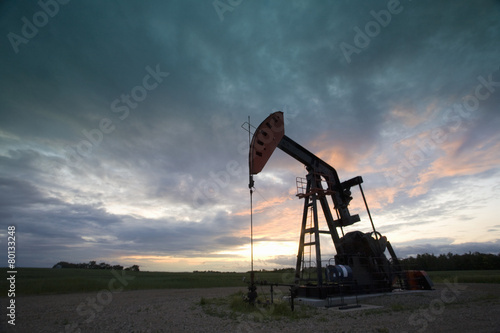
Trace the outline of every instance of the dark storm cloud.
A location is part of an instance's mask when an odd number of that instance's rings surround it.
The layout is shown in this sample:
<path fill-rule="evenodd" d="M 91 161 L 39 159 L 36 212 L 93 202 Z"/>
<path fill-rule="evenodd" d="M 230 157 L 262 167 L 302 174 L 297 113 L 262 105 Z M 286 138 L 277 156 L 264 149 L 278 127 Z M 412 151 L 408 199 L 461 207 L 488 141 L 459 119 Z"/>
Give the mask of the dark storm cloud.
<path fill-rule="evenodd" d="M 43 194 L 33 185 L 26 181 L 5 179 L 1 178 L 0 183 L 1 195 L 0 202 L 2 221 L 6 225 L 15 225 L 19 235 L 19 265 L 48 265 L 59 260 L 89 260 L 93 258 L 109 256 L 118 251 L 128 254 L 136 254 L 139 249 L 142 254 L 165 254 L 191 256 L 209 254 L 213 251 L 244 245 L 248 242 L 248 237 L 235 237 L 229 236 L 247 226 L 236 218 L 230 218 L 222 214 L 218 214 L 212 218 L 207 218 L 200 222 L 136 219 L 132 217 L 115 215 L 107 213 L 101 208 L 91 205 L 69 204 L 54 198 L 50 198 Z"/>
<path fill-rule="evenodd" d="M 91 228 L 106 227 L 120 221 L 118 217 L 106 213 L 98 207 L 81 205 L 72 205 L 44 194 L 30 182 L 16 179 L 12 179 L 0 178 L 0 185 L 2 190 L 0 203 L 2 207 L 2 213 L 5 218 L 2 222 L 13 224 L 22 224 L 26 223 L 24 232 L 36 235 L 57 237 L 66 235 L 70 230 L 76 231 L 84 231 Z"/>
<path fill-rule="evenodd" d="M 500 239 L 492 242 L 471 242 L 459 244 L 452 244 L 453 240 L 448 239 L 430 239 L 428 240 L 422 239 L 414 243 L 418 244 L 411 245 L 393 244 L 395 249 L 400 257 L 414 256 L 425 253 L 437 255 L 450 253 L 461 254 L 472 252 L 487 253 L 496 254 L 496 255 L 500 254 Z"/>
<path fill-rule="evenodd" d="M 114 230 L 119 239 L 129 244 L 124 247 L 132 250 L 136 247 L 141 247 L 145 252 L 164 253 L 168 254 L 173 253 L 179 254 L 184 253 L 197 253 L 197 255 L 205 253 L 209 253 L 216 249 L 223 249 L 238 245 L 242 245 L 247 243 L 248 239 L 244 237 L 236 237 L 230 236 L 235 232 L 247 227 L 246 223 L 242 223 L 241 219 L 230 217 L 222 213 L 220 213 L 213 217 L 205 219 L 199 222 L 172 220 L 128 220 L 139 226 L 131 226 Z"/>
<path fill-rule="evenodd" d="M 0 46 L 2 50 L 0 66 L 0 176 L 2 180 L 2 225 L 17 223 L 33 238 L 40 234 L 41 240 L 26 247 L 31 256 L 27 264 L 48 264 L 35 255 L 47 253 L 50 241 L 55 245 L 49 256 L 55 253 L 71 253 L 70 243 L 79 248 L 74 257 L 120 252 L 195 256 L 245 244 L 246 238 L 239 235 L 249 222 L 229 214 L 247 210 L 247 133 L 239 127 L 251 115 L 254 126 L 273 111 L 284 110 L 288 136 L 316 152 L 330 146 L 341 147 L 352 170 L 363 157 L 388 157 L 383 171 L 401 162 L 397 159 L 410 148 L 395 149 L 397 143 L 443 125 L 443 112 L 476 88 L 479 76 L 499 81 L 498 2 L 488 1 L 478 4 L 466 1 L 447 3 L 400 1 L 398 13 L 348 62 L 340 46 L 343 41 L 355 46 L 356 26 L 363 30 L 368 22 L 376 20 L 372 14 L 388 9 L 389 0 L 366 3 L 284 1 L 245 1 L 220 18 L 211 1 L 85 2 L 71 1 L 64 5 L 26 42 L 14 47 L 7 34 L 23 35 L 23 23 L 42 10 L 38 2 L 22 3 L 7 0 L 0 5 Z M 452 134 L 462 140 L 456 155 L 481 147 L 493 147 L 498 141 L 498 90 L 484 101 L 470 119 L 462 118 L 461 131 Z M 266 199 L 288 195 L 295 176 L 303 170 L 281 152 L 270 161 L 276 183 L 260 181 L 257 188 Z M 431 223 L 435 215 L 452 213 L 459 204 L 450 203 L 447 208 L 429 203 L 428 210 L 419 209 L 415 197 L 402 192 L 386 209 L 410 211 L 402 215 L 407 222 Z M 453 181 L 436 179 L 436 190 L 416 196 L 421 202 L 454 185 Z M 365 177 L 378 187 L 387 186 L 381 170 Z M 436 157 L 430 156 L 404 182 L 417 178 Z M 163 207 L 168 216 L 155 218 L 138 215 Z M 483 169 L 484 177 L 495 177 L 494 166 Z M 420 123 L 402 120 L 424 118 Z M 119 213 L 124 206 L 131 211 Z"/>

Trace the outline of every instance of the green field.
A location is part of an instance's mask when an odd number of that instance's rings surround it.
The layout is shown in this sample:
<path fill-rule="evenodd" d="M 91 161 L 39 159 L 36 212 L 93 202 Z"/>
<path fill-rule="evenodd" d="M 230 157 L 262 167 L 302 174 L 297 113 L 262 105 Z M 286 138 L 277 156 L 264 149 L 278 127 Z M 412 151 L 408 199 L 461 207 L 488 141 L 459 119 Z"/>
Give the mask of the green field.
<path fill-rule="evenodd" d="M 87 292 L 92 292 L 110 288 L 110 283 L 113 288 L 123 288 L 123 290 L 166 289 L 228 287 L 246 287 L 250 277 L 250 273 L 229 273 L 207 272 L 183 273 L 159 272 L 144 272 L 116 271 L 126 286 L 109 270 L 67 269 L 33 268 L 17 268 L 15 296 L 24 295 L 57 294 Z M 456 277 L 459 283 L 500 283 L 500 270 L 486 270 L 484 271 L 441 271 L 427 272 L 435 283 L 441 283 L 446 280 L 454 281 Z M 256 280 L 276 283 L 289 284 L 293 282 L 293 273 L 289 271 L 280 271 L 276 272 L 256 272 Z M 6 278 L 8 276 L 6 268 L 1 268 L 4 277 L 0 281 L 0 297 L 6 297 L 9 289 Z"/>
<path fill-rule="evenodd" d="M 102 289 L 109 289 L 109 284 L 112 283 L 113 288 L 123 288 L 123 290 L 160 289 L 171 288 L 175 289 L 188 288 L 200 288 L 246 286 L 243 281 L 244 273 L 182 273 L 115 271 L 126 284 L 120 282 L 111 270 L 71 269 L 27 268 L 17 268 L 16 281 L 16 295 L 51 294 L 55 294 L 85 292 L 98 291 Z M 0 283 L 1 296 L 5 296 L 8 289 L 7 280 L 3 278 Z M 3 276 L 7 276 L 7 269 L 3 269 Z"/>
<path fill-rule="evenodd" d="M 500 283 L 500 270 L 463 270 L 461 271 L 431 271 L 427 272 L 433 282 L 438 283 L 442 283 L 446 281 L 444 280 L 453 281 L 456 277 L 459 283 Z"/>

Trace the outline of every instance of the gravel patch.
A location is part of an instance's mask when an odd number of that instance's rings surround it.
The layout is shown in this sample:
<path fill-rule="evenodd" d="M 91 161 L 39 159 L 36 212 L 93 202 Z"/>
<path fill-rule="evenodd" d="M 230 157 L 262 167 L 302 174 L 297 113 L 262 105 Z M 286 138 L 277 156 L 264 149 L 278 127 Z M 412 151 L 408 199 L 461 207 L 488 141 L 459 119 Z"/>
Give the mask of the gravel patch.
<path fill-rule="evenodd" d="M 174 289 L 116 292 L 104 291 L 92 293 L 16 297 L 16 326 L 8 325 L 5 313 L 0 320 L 0 331 L 5 332 L 256 332 L 304 332 L 308 331 L 329 332 L 477 332 L 500 333 L 500 284 L 463 284 L 435 284 L 435 290 L 408 294 L 400 294 L 363 298 L 360 303 L 376 307 L 357 311 L 340 311 L 335 308 L 316 308 L 296 309 L 306 315 L 297 319 L 273 316 L 273 307 L 262 308 L 254 314 L 231 312 L 223 300 L 239 291 L 246 292 L 246 288 Z M 6 309 L 8 298 L 0 298 L 1 308 Z M 202 305 L 201 298 L 209 301 L 210 305 Z M 280 291 L 285 295 L 289 292 L 283 287 Z"/>

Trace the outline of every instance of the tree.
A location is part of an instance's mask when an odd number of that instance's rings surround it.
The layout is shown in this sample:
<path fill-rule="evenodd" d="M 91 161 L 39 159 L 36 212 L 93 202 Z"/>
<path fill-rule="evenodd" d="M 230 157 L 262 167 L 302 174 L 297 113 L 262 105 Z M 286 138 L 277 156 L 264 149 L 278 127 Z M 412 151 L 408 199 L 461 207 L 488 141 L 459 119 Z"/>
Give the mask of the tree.
<path fill-rule="evenodd" d="M 140 270 L 139 271 L 139 266 L 137 265 L 133 265 L 129 267 L 125 270 L 134 271 L 135 271 L 139 272 Z"/>

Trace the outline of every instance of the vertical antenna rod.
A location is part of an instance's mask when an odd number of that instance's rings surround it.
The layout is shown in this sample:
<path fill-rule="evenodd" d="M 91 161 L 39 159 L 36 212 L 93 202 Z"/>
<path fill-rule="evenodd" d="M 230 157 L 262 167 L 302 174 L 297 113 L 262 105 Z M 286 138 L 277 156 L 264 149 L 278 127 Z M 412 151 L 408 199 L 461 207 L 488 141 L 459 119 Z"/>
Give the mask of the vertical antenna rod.
<path fill-rule="evenodd" d="M 253 304 L 257 297 L 256 288 L 254 282 L 254 271 L 253 248 L 253 193 L 254 183 L 252 171 L 253 158 L 249 153 L 249 185 L 248 183 L 250 194 L 250 208 L 251 244 L 251 270 L 250 283 L 248 297 L 250 303 Z M 251 144 L 251 139 L 250 116 L 248 116 L 248 126 L 249 144 L 249 148 Z"/>
<path fill-rule="evenodd" d="M 254 282 L 253 251 L 253 196 L 253 189 L 254 185 L 253 176 L 249 168 L 249 180 L 250 200 L 250 211 L 251 233 L 251 283 L 253 286 Z M 249 146 L 251 143 L 251 135 L 250 120 L 250 116 L 248 116 L 248 126 Z M 252 158 L 250 157 L 249 165 L 252 165 Z"/>

